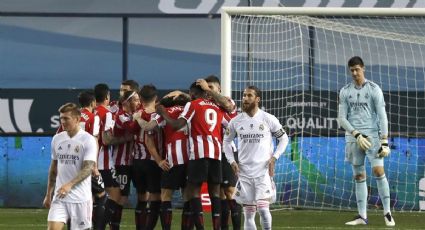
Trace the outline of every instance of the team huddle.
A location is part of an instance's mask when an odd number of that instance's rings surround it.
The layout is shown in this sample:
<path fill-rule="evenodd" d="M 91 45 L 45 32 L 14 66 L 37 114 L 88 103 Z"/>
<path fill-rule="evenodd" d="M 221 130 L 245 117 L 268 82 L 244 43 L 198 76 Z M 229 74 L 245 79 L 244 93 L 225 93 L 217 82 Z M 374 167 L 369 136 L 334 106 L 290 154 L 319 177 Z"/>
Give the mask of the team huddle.
<path fill-rule="evenodd" d="M 272 229 L 272 218 L 269 208 L 275 197 L 275 192 L 273 179 L 276 161 L 285 150 L 288 143 L 288 136 L 277 118 L 259 108 L 261 92 L 256 86 L 247 86 L 243 92 L 241 111 L 238 115 L 234 101 L 220 94 L 220 80 L 214 76 L 196 80 L 190 87 L 189 94 L 178 91 L 171 92 L 159 101 L 154 85 L 139 86 L 135 81 L 123 81 L 120 90 L 119 102 L 111 102 L 109 88 L 106 84 L 96 84 L 93 95 L 88 92 L 79 94 L 80 109 L 73 103 L 64 104 L 60 109 L 61 130 L 53 137 L 51 162 L 44 206 L 49 207 L 48 222 L 49 229 L 61 229 L 66 222 L 73 229 L 88 229 L 93 225 L 93 229 L 105 229 L 108 224 L 111 229 L 120 229 L 123 205 L 127 204 L 131 181 L 137 190 L 137 203 L 135 211 L 135 229 L 154 229 L 159 218 L 163 229 L 171 229 L 172 217 L 172 195 L 174 190 L 181 189 L 184 203 L 181 220 L 181 229 L 204 229 L 204 220 L 200 195 L 202 183 L 207 182 L 211 204 L 212 229 L 228 229 L 231 221 L 233 229 L 241 229 L 241 213 L 244 217 L 243 228 L 249 230 L 256 229 L 255 216 L 259 212 L 262 229 Z M 388 124 L 383 93 L 377 84 L 366 79 L 363 60 L 355 55 L 347 62 L 353 81 L 342 88 L 339 95 L 338 122 L 346 132 L 345 160 L 352 165 L 358 214 L 345 225 L 368 225 L 367 210 L 367 192 L 365 158 L 370 162 L 382 203 L 384 218 L 386 226 L 396 226 L 390 208 L 390 193 L 388 180 L 385 175 L 383 158 L 391 154 L 388 142 Z"/>
<path fill-rule="evenodd" d="M 65 223 L 72 229 L 104 229 L 109 225 L 110 229 L 120 229 L 123 207 L 128 201 L 131 183 L 137 190 L 137 202 L 135 210 L 135 221 L 136 229 L 154 229 L 159 219 L 162 229 L 171 229 L 172 217 L 172 195 L 175 190 L 181 189 L 184 203 L 181 220 L 181 229 L 204 229 L 204 220 L 200 195 L 202 183 L 207 182 L 211 204 L 211 214 L 213 229 L 229 229 L 230 222 L 234 229 L 241 229 L 241 214 L 245 216 L 243 225 L 244 229 L 256 229 L 255 214 L 259 212 L 263 229 L 271 229 L 272 221 L 269 206 L 274 196 L 273 179 L 275 162 L 284 151 L 288 143 L 288 137 L 277 118 L 259 108 L 261 92 L 256 86 L 249 86 L 243 91 L 242 112 L 238 114 L 235 103 L 231 99 L 220 95 L 220 80 L 215 76 L 209 76 L 204 79 L 198 79 L 190 86 L 189 94 L 175 90 L 159 100 L 156 88 L 152 85 L 145 85 L 139 88 L 138 83 L 130 79 L 121 83 L 119 101 L 111 102 L 109 87 L 105 84 L 99 84 L 94 87 L 94 92 L 82 92 L 79 96 L 80 107 L 72 103 L 68 103 L 59 108 L 61 127 L 51 141 L 52 160 L 49 171 L 49 177 L 44 205 L 49 208 L 48 221 L 49 229 L 61 229 Z M 276 148 L 273 143 L 273 137 L 278 140 Z"/>

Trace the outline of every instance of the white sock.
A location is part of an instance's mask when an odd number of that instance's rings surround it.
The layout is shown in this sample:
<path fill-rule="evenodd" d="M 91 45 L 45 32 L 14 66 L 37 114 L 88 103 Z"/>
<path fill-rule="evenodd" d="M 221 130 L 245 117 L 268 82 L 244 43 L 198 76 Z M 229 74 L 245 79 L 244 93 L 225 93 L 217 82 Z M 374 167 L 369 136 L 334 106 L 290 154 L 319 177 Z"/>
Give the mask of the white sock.
<path fill-rule="evenodd" d="M 389 212 L 390 212 L 390 195 L 389 184 L 385 174 L 380 177 L 375 177 L 377 185 L 378 191 L 381 201 L 383 205 L 384 215 Z"/>
<path fill-rule="evenodd" d="M 366 179 L 365 179 L 358 181 L 356 179 L 355 184 L 355 191 L 357 204 L 357 208 L 360 216 L 361 216 L 365 219 L 367 219 L 367 198 L 368 192 L 367 190 Z"/>
<path fill-rule="evenodd" d="M 257 203 L 257 207 L 259 211 L 261 224 L 263 229 L 266 230 L 268 230 L 272 229 L 272 217 L 269 208 L 269 201 L 263 200 L 258 200 Z"/>
<path fill-rule="evenodd" d="M 255 218 L 256 212 L 256 206 L 249 205 L 243 207 L 244 215 L 244 229 L 247 230 L 256 230 Z"/>

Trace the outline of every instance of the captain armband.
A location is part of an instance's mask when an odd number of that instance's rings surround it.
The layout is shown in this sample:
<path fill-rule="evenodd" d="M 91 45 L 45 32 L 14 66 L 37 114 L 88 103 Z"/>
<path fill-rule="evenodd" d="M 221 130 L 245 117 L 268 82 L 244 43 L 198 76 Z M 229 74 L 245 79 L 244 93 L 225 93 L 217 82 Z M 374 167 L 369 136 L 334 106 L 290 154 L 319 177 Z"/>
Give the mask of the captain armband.
<path fill-rule="evenodd" d="M 285 134 L 286 134 L 285 130 L 282 128 L 277 131 L 273 133 L 273 136 L 277 138 L 279 138 L 283 136 Z"/>

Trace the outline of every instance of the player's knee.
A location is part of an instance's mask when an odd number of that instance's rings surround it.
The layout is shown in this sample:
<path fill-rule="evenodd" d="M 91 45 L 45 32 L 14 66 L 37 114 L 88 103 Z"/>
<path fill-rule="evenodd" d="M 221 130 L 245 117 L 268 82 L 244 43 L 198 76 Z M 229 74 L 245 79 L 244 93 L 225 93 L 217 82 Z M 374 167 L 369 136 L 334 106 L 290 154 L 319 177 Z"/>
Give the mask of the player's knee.
<path fill-rule="evenodd" d="M 262 210 L 268 210 L 269 208 L 270 202 L 267 200 L 258 200 L 257 203 L 257 208 L 259 211 Z"/>
<path fill-rule="evenodd" d="M 257 209 L 256 206 L 252 205 L 244 205 L 243 208 L 243 210 L 246 216 L 251 217 L 251 216 L 255 216 L 256 210 Z"/>
<path fill-rule="evenodd" d="M 215 197 L 219 198 L 220 196 L 220 185 L 218 184 L 209 184 L 208 186 L 208 190 L 210 197 Z"/>
<path fill-rule="evenodd" d="M 111 188 L 107 188 L 106 190 L 109 195 L 109 198 L 114 201 L 118 203 L 120 202 L 121 196 L 121 192 L 119 188 L 120 187 L 109 187 Z"/>
<path fill-rule="evenodd" d="M 226 199 L 231 200 L 233 197 L 233 195 L 235 191 L 235 187 L 232 187 L 230 186 L 226 188 L 225 187 L 224 192 Z"/>
<path fill-rule="evenodd" d="M 150 193 L 149 196 L 148 200 L 151 201 L 157 201 L 161 200 L 161 193 Z"/>
<path fill-rule="evenodd" d="M 128 197 L 126 196 L 122 196 L 119 200 L 118 204 L 119 203 L 121 205 L 125 205 L 128 201 Z"/>
<path fill-rule="evenodd" d="M 352 166 L 354 180 L 359 181 L 361 181 L 365 179 L 366 177 L 366 173 L 364 165 L 359 165 L 361 166 Z"/>
<path fill-rule="evenodd" d="M 383 166 L 374 166 L 372 170 L 375 177 L 380 177 L 385 174 Z"/>
<path fill-rule="evenodd" d="M 161 201 L 171 201 L 173 192 L 173 190 L 169 189 L 161 189 Z"/>

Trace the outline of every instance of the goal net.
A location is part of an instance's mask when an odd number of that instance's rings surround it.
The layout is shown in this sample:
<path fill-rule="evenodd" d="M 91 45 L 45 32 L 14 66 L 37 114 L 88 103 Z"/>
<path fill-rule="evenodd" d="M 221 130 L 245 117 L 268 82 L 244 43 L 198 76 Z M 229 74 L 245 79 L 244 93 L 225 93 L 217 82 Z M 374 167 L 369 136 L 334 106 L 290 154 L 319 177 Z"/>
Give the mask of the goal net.
<path fill-rule="evenodd" d="M 397 210 L 420 210 L 420 202 L 425 203 L 425 187 L 425 179 L 420 183 L 421 179 L 425 177 L 425 78 L 425 18 L 418 9 L 312 8 L 246 8 L 231 7 L 222 9 L 222 83 L 224 93 L 231 96 L 239 106 L 243 89 L 249 85 L 255 85 L 262 90 L 261 106 L 266 111 L 278 117 L 290 136 L 290 144 L 277 163 L 275 180 L 278 192 L 277 205 L 283 207 L 291 207 L 346 210 L 356 208 L 356 202 L 351 165 L 344 161 L 345 143 L 344 132 L 337 124 L 337 104 L 339 90 L 351 80 L 351 75 L 347 66 L 348 59 L 353 56 L 361 56 L 365 62 L 366 78 L 379 84 L 384 92 L 389 123 L 391 155 L 384 160 L 386 175 L 389 181 L 391 197 L 391 208 Z M 366 160 L 369 209 L 382 209 L 375 180 L 371 171 L 370 163 Z"/>

